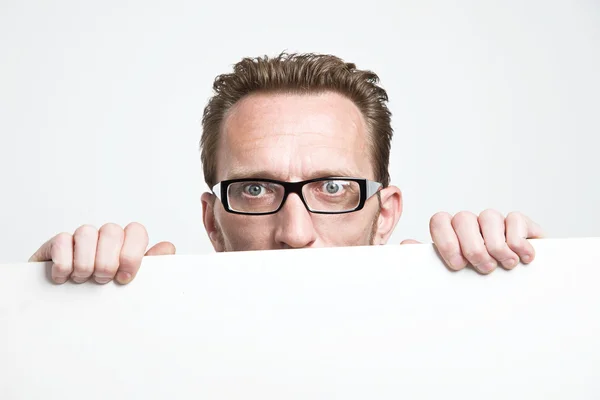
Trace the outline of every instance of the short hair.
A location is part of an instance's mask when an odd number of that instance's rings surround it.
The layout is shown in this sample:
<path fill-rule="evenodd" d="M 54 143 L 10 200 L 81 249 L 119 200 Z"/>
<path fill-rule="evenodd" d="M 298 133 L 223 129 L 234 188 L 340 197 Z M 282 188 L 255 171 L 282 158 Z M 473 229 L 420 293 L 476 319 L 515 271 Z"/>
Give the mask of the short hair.
<path fill-rule="evenodd" d="M 213 85 L 214 94 L 209 100 L 203 112 L 202 125 L 202 136 L 200 141 L 201 159 L 206 184 L 211 188 L 216 184 L 217 168 L 217 149 L 224 119 L 231 108 L 244 97 L 256 93 L 287 93 L 308 94 L 326 92 L 335 92 L 344 96 L 351 100 L 361 112 L 367 124 L 371 162 L 375 177 L 386 188 L 389 184 L 389 157 L 393 132 L 391 125 L 391 113 L 386 105 L 388 98 L 386 91 L 379 84 L 379 77 L 372 71 L 357 69 L 355 64 L 347 62 L 333 55 L 309 53 L 305 54 L 294 53 L 290 54 L 284 52 L 275 57 L 244 58 L 233 66 L 233 72 L 217 76 Z"/>

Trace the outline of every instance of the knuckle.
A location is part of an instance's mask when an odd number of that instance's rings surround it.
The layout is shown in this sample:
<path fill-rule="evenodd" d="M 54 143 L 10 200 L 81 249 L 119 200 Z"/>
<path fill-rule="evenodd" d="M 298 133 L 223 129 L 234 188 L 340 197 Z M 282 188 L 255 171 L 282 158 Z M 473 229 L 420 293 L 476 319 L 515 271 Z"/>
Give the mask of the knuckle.
<path fill-rule="evenodd" d="M 498 255 L 502 254 L 506 252 L 507 248 L 505 243 L 491 243 L 486 245 L 487 247 L 488 252 L 493 255 Z"/>
<path fill-rule="evenodd" d="M 503 218 L 502 214 L 498 211 L 494 209 L 487 209 L 483 211 L 479 214 L 479 219 L 499 219 Z"/>
<path fill-rule="evenodd" d="M 73 236 L 68 233 L 64 232 L 56 235 L 53 239 L 51 243 L 51 259 L 56 262 L 57 261 L 62 264 L 66 264 L 68 260 L 72 260 L 73 246 Z"/>
<path fill-rule="evenodd" d="M 458 213 L 452 218 L 452 222 L 460 224 L 470 219 L 477 218 L 477 216 L 471 212 L 469 211 L 462 211 Z"/>
<path fill-rule="evenodd" d="M 125 228 L 125 230 L 134 230 L 140 232 L 145 233 L 147 232 L 145 226 L 140 223 L 136 222 L 130 222 Z"/>
<path fill-rule="evenodd" d="M 485 251 L 478 249 L 471 249 L 473 250 L 468 250 L 464 252 L 464 257 L 470 262 L 475 265 L 477 265 L 483 263 L 488 257 L 487 253 Z"/>
<path fill-rule="evenodd" d="M 508 238 L 507 241 L 508 246 L 515 251 L 519 252 L 525 249 L 525 244 L 523 239 L 519 238 Z"/>
<path fill-rule="evenodd" d="M 520 212 L 516 211 L 512 211 L 507 214 L 507 219 L 518 219 L 523 218 L 523 214 Z"/>
<path fill-rule="evenodd" d="M 58 275 L 63 276 L 68 275 L 71 271 L 71 269 L 69 265 L 62 263 L 54 263 L 53 268 L 54 272 Z"/>
<path fill-rule="evenodd" d="M 92 274 L 94 270 L 94 265 L 90 263 L 83 263 L 79 262 L 79 263 L 75 262 L 73 266 L 73 273 L 74 275 L 83 276 L 88 276 Z"/>
<path fill-rule="evenodd" d="M 100 263 L 95 266 L 94 273 L 95 276 L 105 277 L 114 275 L 115 271 L 116 272 L 117 267 L 118 266 L 105 263 Z"/>
<path fill-rule="evenodd" d="M 77 237 L 92 237 L 97 236 L 98 232 L 96 228 L 92 225 L 86 224 L 87 225 L 83 225 L 76 229 L 75 233 L 74 231 L 74 236 Z"/>
<path fill-rule="evenodd" d="M 131 238 L 137 242 L 145 243 L 144 247 L 148 246 L 149 238 L 146 228 L 141 224 L 136 222 L 132 222 L 126 226 L 125 231 L 125 236 Z"/>
<path fill-rule="evenodd" d="M 71 248 L 72 248 L 73 244 L 72 241 L 73 239 L 71 234 L 64 232 L 63 232 L 56 235 L 53 241 L 53 247 L 58 249 Z"/>
<path fill-rule="evenodd" d="M 453 217 L 447 212 L 442 211 L 434 214 L 431 219 L 436 221 L 439 220 L 443 220 L 450 219 Z"/>
<path fill-rule="evenodd" d="M 452 219 L 452 217 L 449 213 L 445 212 L 438 212 L 431 217 L 430 222 L 430 227 L 433 229 L 437 228 L 441 226 Z"/>
<path fill-rule="evenodd" d="M 114 238 L 119 238 L 123 236 L 124 232 L 122 228 L 118 224 L 112 223 L 107 223 L 100 228 L 99 233 L 104 236 Z"/>

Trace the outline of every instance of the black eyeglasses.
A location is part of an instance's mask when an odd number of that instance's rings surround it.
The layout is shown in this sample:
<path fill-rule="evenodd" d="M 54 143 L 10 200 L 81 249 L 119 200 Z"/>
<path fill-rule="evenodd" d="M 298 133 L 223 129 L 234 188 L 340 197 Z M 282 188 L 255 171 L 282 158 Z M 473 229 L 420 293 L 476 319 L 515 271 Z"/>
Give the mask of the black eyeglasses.
<path fill-rule="evenodd" d="M 286 182 L 268 179 L 239 179 L 222 181 L 213 187 L 212 192 L 222 203 L 226 211 L 237 214 L 252 215 L 264 215 L 277 213 L 283 206 L 289 194 L 294 193 L 298 195 L 309 212 L 321 214 L 339 214 L 353 212 L 361 210 L 367 200 L 377 193 L 382 186 L 381 183 L 359 178 L 337 177 L 328 177 L 295 182 Z"/>

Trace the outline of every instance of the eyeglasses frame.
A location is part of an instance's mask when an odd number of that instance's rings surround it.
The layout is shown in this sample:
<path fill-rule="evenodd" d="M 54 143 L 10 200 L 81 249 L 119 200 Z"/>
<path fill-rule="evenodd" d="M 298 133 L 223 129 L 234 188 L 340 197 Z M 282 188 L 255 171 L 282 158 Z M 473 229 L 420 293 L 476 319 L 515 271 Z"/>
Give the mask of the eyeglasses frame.
<path fill-rule="evenodd" d="M 383 186 L 381 183 L 362 178 L 344 177 L 323 177 L 308 180 L 292 182 L 288 182 L 271 179 L 255 178 L 245 178 L 226 180 L 219 182 L 211 188 L 211 192 L 218 198 L 227 212 L 242 215 L 270 215 L 279 212 L 284 205 L 290 193 L 294 193 L 299 197 L 307 210 L 312 213 L 319 214 L 344 214 L 359 211 L 363 208 L 367 200 L 377 193 Z M 352 210 L 338 211 L 315 211 L 311 210 L 305 200 L 301 189 L 307 184 L 320 181 L 327 181 L 329 180 L 339 180 L 352 181 L 358 183 L 360 190 L 360 197 L 358 206 Z M 241 182 L 263 182 L 279 184 L 284 188 L 284 194 L 281 203 L 277 209 L 273 211 L 259 213 L 243 212 L 232 209 L 229 204 L 227 193 L 228 188 L 231 184 Z"/>

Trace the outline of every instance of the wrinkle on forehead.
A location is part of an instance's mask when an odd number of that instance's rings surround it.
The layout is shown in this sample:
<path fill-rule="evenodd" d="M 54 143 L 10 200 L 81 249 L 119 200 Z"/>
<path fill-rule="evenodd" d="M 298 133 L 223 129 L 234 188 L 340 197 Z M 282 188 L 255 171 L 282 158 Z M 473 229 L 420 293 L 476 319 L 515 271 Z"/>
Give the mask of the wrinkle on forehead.
<path fill-rule="evenodd" d="M 229 168 L 243 169 L 259 163 L 262 169 L 272 169 L 284 175 L 297 176 L 308 174 L 314 169 L 338 168 L 355 170 L 359 173 L 372 175 L 372 168 L 369 158 L 367 128 L 362 114 L 352 101 L 338 94 L 330 92 L 316 95 L 262 94 L 252 95 L 240 101 L 230 112 L 224 122 L 219 148 L 218 165 L 219 180 L 223 178 Z"/>

